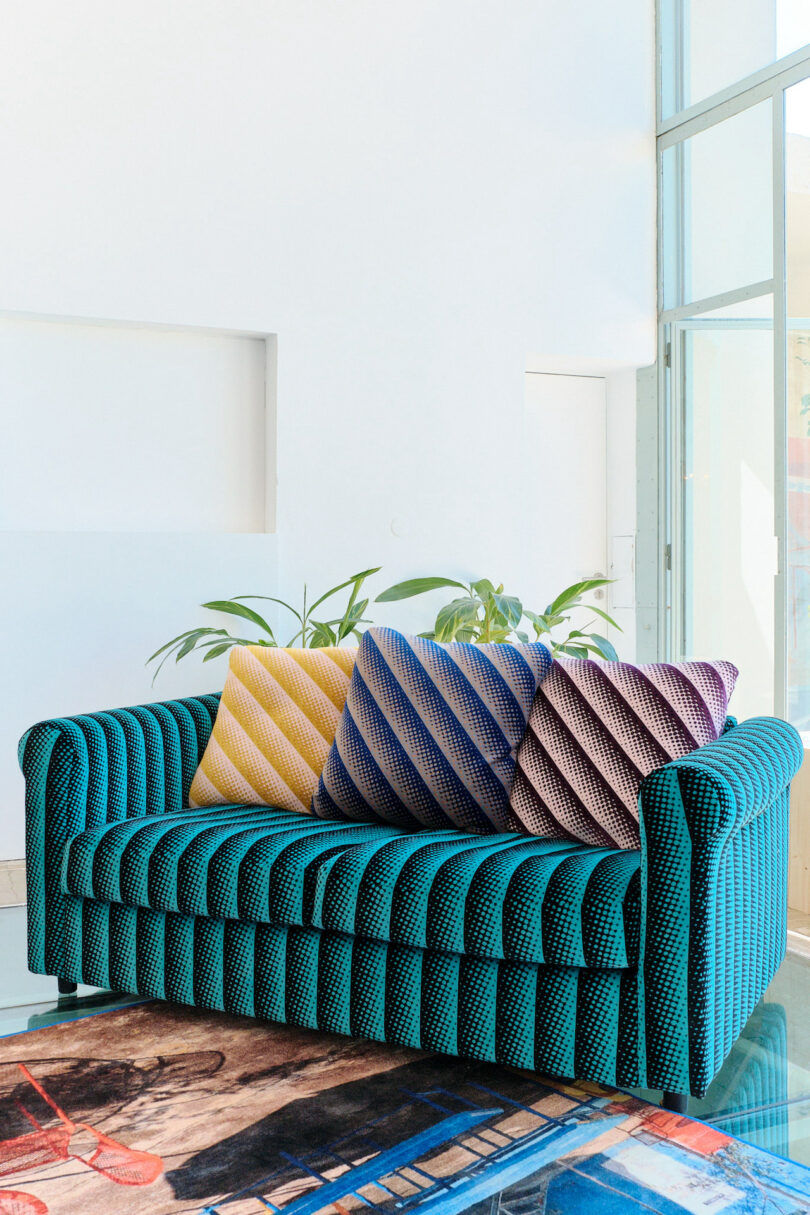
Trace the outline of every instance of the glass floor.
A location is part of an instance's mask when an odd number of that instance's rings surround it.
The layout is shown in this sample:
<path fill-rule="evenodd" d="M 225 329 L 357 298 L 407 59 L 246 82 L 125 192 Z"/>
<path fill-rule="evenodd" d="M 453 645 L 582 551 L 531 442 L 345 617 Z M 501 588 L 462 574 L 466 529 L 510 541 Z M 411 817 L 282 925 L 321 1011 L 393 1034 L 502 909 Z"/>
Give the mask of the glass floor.
<path fill-rule="evenodd" d="M 810 958 L 790 951 L 703 1101 L 690 1099 L 689 1114 L 717 1126 L 727 1133 L 810 1167 Z M 56 980 L 28 973 L 25 961 L 25 907 L 0 908 L 0 1036 L 26 1031 L 141 1002 L 141 998 L 82 988 L 75 997 L 56 998 Z M 641 1092 L 657 1102 L 661 1094 Z"/>

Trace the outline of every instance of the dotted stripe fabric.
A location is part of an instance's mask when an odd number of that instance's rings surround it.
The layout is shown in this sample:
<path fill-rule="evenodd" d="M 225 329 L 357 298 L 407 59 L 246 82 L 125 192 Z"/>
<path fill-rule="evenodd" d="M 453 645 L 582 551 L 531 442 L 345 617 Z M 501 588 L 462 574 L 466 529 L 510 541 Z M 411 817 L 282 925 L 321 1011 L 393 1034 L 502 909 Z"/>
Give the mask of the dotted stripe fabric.
<path fill-rule="evenodd" d="M 310 814 L 312 797 L 334 738 L 345 702 L 356 653 L 356 648 L 288 649 L 258 646 L 241 646 L 231 649 L 228 672 L 214 729 L 191 786 L 190 802 L 194 806 L 224 805 L 233 803 L 271 805 Z"/>
<path fill-rule="evenodd" d="M 647 777 L 641 787 L 642 857 L 642 893 L 641 996 L 648 1085 L 703 1094 L 786 953 L 786 932 L 789 784 L 804 759 L 801 738 L 791 725 L 776 719 L 760 718 L 737 725 L 713 743 Z"/>
<path fill-rule="evenodd" d="M 67 897 L 66 902 L 66 976 L 71 980 L 196 1006 L 561 1075 L 628 1087 L 639 1084 L 636 971 L 565 968 L 469 958 L 311 929 L 216 920 Z"/>
<path fill-rule="evenodd" d="M 135 819 L 154 825 L 181 810 L 216 713 L 216 695 L 41 723 L 26 734 L 19 749 L 26 780 L 30 964 L 34 971 L 129 991 L 527 1067 L 628 1086 L 644 1085 L 702 1095 L 784 955 L 789 785 L 804 756 L 800 736 L 784 722 L 764 718 L 727 728 L 721 739 L 646 777 L 640 795 L 642 839 L 640 878 L 639 964 L 614 969 L 481 957 L 366 937 L 327 927 L 285 926 L 164 911 L 65 895 L 61 886 L 66 843 L 84 832 Z M 369 873 L 393 883 L 392 913 L 404 867 L 349 869 L 350 848 L 371 853 L 371 836 L 303 868 L 297 890 L 325 925 L 347 914 L 332 897 Z M 552 906 L 547 893 L 542 902 L 542 942 L 564 939 L 544 928 L 573 895 L 561 886 Z M 513 842 L 496 836 L 487 881 L 502 882 Z M 470 874 L 461 848 L 448 867 L 461 886 Z M 395 931 L 420 932 L 418 915 L 408 924 L 404 900 Z M 610 868 L 601 897 L 610 903 L 615 875 Z M 365 889 L 370 914 L 386 902 Z M 600 893 L 592 874 L 586 883 L 589 901 Z M 339 884 L 330 887 L 330 875 L 338 866 L 346 868 Z M 396 831 L 382 849 L 401 847 Z M 481 940 L 494 928 L 482 917 Z M 428 895 L 426 933 L 434 920 Z M 316 820 L 290 815 L 309 828 Z"/>
<path fill-rule="evenodd" d="M 728 662 L 659 663 L 640 666 L 617 662 L 563 659 L 554 661 L 550 673 L 538 689 L 518 756 L 507 828 L 549 837 L 574 839 L 597 846 L 640 847 L 637 800 L 643 776 L 717 738 L 724 728 L 728 702 L 739 672 Z"/>
<path fill-rule="evenodd" d="M 219 693 L 42 722 L 28 730 L 19 743 L 19 759 L 26 783 L 26 863 L 28 914 L 28 964 L 33 972 L 61 975 L 64 945 L 61 875 L 65 842 L 88 828 L 145 815 L 172 813 L 187 804 L 191 781 L 209 738 L 219 702 Z"/>
<path fill-rule="evenodd" d="M 477 837 L 458 833 L 422 831 L 383 843 L 369 842 L 330 859 L 319 872 L 313 919 L 314 926 L 370 938 L 463 955 L 570 966 L 621 969 L 637 961 L 640 899 L 639 853 L 603 850 L 517 836 Z"/>
<path fill-rule="evenodd" d="M 384 841 L 398 837 L 397 829 L 377 825 L 315 821 L 294 812 L 266 807 L 232 806 L 209 809 L 194 809 L 150 819 L 136 819 L 84 832 L 67 843 L 62 876 L 62 890 L 77 896 L 196 915 L 301 925 L 311 923 L 318 872 L 323 863 L 367 840 Z"/>
<path fill-rule="evenodd" d="M 453 832 L 405 833 L 389 826 L 306 820 L 296 813 L 256 807 L 223 807 L 125 822 L 84 832 L 67 843 L 62 885 L 66 894 L 188 914 L 299 926 L 314 926 L 379 940 L 480 957 L 599 968 L 624 968 L 637 962 L 640 906 L 639 854 L 512 836 L 482 837 Z"/>
<path fill-rule="evenodd" d="M 363 635 L 343 714 L 313 800 L 313 811 L 322 818 L 383 821 L 409 828 L 455 828 L 479 834 L 505 830 L 517 750 L 538 684 L 549 669 L 551 653 L 539 643 L 518 646 L 493 644 L 439 644 L 423 638 L 406 636 L 388 628 L 371 628 Z"/>

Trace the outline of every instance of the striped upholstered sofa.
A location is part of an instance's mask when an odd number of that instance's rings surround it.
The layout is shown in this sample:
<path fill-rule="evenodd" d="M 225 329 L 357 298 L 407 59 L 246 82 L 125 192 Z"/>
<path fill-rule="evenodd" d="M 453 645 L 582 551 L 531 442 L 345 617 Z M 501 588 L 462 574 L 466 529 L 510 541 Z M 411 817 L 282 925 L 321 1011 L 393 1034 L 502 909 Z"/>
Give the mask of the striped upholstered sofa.
<path fill-rule="evenodd" d="M 57 976 L 62 993 L 79 983 L 620 1086 L 660 1088 L 673 1109 L 705 1091 L 777 968 L 785 949 L 789 782 L 803 757 L 794 729 L 776 718 L 728 724 L 723 736 L 646 777 L 640 796 L 641 848 L 617 850 L 514 835 L 467 836 L 457 831 L 410 831 L 378 824 L 323 821 L 262 806 L 187 809 L 189 786 L 212 729 L 219 697 L 204 696 L 39 723 L 21 740 L 20 757 L 26 781 L 29 965 L 34 972 Z"/>

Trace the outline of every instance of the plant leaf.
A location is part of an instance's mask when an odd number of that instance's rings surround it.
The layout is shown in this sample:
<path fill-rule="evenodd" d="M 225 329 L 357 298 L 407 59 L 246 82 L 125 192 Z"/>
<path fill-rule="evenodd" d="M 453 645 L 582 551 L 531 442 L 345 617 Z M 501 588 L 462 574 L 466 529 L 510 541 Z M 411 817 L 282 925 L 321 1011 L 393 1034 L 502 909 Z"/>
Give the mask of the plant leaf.
<path fill-rule="evenodd" d="M 192 635 L 199 636 L 210 634 L 214 634 L 227 635 L 226 629 L 216 629 L 212 627 L 200 627 L 200 628 L 189 630 L 179 635 L 168 642 L 146 660 L 147 665 L 165 651 Z"/>
<path fill-rule="evenodd" d="M 326 622 L 312 621 L 312 633 L 309 640 L 309 648 L 316 648 L 331 647 L 335 645 L 337 640 L 335 633 Z"/>
<path fill-rule="evenodd" d="M 332 588 L 323 594 L 311 605 L 309 610 L 310 614 L 321 604 L 339 591 L 355 584 L 358 590 L 364 580 L 368 577 L 379 571 L 382 567 L 375 567 L 355 574 L 340 584 Z"/>
<path fill-rule="evenodd" d="M 209 610 L 217 611 L 236 616 L 249 621 L 261 628 L 272 638 L 274 633 L 264 618 L 252 609 L 241 603 L 230 600 L 215 600 L 200 605 Z"/>
<path fill-rule="evenodd" d="M 490 594 L 495 593 L 496 589 L 493 583 L 489 580 L 484 578 L 470 584 L 472 588 L 482 599 L 485 594 Z"/>
<path fill-rule="evenodd" d="M 434 627 L 435 640 L 443 642 L 452 641 L 459 626 L 476 627 L 479 601 L 468 597 L 458 598 L 443 606 L 437 614 Z"/>
<path fill-rule="evenodd" d="M 618 655 L 614 647 L 610 641 L 603 636 L 595 633 L 589 635 L 597 651 L 608 661 L 618 661 Z"/>
<path fill-rule="evenodd" d="M 228 636 L 227 630 L 207 627 L 202 627 L 187 631 L 177 636 L 165 645 L 148 659 L 145 665 L 147 665 L 160 655 L 164 654 L 155 671 L 152 681 L 153 686 L 163 666 L 175 650 L 179 650 L 188 644 L 189 640 L 193 639 L 192 644 L 184 653 L 188 653 L 201 638 L 209 635 L 220 636 Z M 178 652 L 175 660 L 178 661 L 181 656 Z"/>
<path fill-rule="evenodd" d="M 554 653 L 562 653 L 577 658 L 584 659 L 588 657 L 588 651 L 586 647 L 582 646 L 570 646 L 564 643 L 554 646 Z"/>
<path fill-rule="evenodd" d="M 424 577 L 404 581 L 388 588 L 376 597 L 375 602 L 393 602 L 405 599 L 444 587 L 453 587 L 468 591 L 467 585 L 452 579 L 440 577 Z"/>
<path fill-rule="evenodd" d="M 204 656 L 202 661 L 205 662 L 209 661 L 219 656 L 227 651 L 232 647 L 234 643 L 229 641 L 230 642 L 219 643 L 208 649 Z"/>
<path fill-rule="evenodd" d="M 175 661 L 178 661 L 184 657 L 192 651 L 200 640 L 200 636 L 196 634 L 191 634 L 178 648 L 175 657 Z"/>
<path fill-rule="evenodd" d="M 252 599 L 258 599 L 273 602 L 282 606 L 292 614 L 302 623 L 302 616 L 291 604 L 276 597 L 263 595 L 243 595 L 233 597 L 233 601 Z"/>
<path fill-rule="evenodd" d="M 509 596 L 499 593 L 492 594 L 492 600 L 495 605 L 498 612 L 511 628 L 515 628 L 519 624 L 523 614 L 523 607 L 521 601 L 513 596 Z"/>
<path fill-rule="evenodd" d="M 330 622 L 331 623 L 337 624 L 337 637 L 338 643 L 341 641 L 353 631 L 357 623 L 363 621 L 363 614 L 368 606 L 369 600 L 367 598 L 348 607 L 344 616 L 340 621 Z"/>
<path fill-rule="evenodd" d="M 615 628 L 619 631 L 623 631 L 620 625 L 606 612 L 592 604 L 584 605 L 589 613 L 594 613 L 607 622 L 611 627 Z"/>
<path fill-rule="evenodd" d="M 553 615 L 570 608 L 578 605 L 582 595 L 600 587 L 610 584 L 614 580 L 606 578 L 592 578 L 582 580 L 571 585 L 562 591 L 546 610 L 546 614 Z"/>

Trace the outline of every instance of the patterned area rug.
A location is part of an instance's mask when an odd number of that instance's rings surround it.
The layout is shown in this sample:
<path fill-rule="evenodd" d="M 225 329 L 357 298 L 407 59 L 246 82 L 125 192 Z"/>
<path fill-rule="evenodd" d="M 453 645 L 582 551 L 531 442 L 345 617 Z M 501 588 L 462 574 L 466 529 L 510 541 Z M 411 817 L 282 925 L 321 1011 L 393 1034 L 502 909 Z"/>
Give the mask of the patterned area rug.
<path fill-rule="evenodd" d="M 632 1097 L 586 1085 L 575 1086 L 503 1069 L 155 1003 L 142 1004 L 0 1040 L 0 1215 L 136 1215 L 266 1215 L 267 1211 L 296 1215 L 347 1215 L 355 1211 L 492 1215 L 561 1215 L 593 1209 L 601 1214 L 784 1215 L 810 1211 L 810 1171 L 727 1136 L 704 1124 L 678 1117 Z"/>

